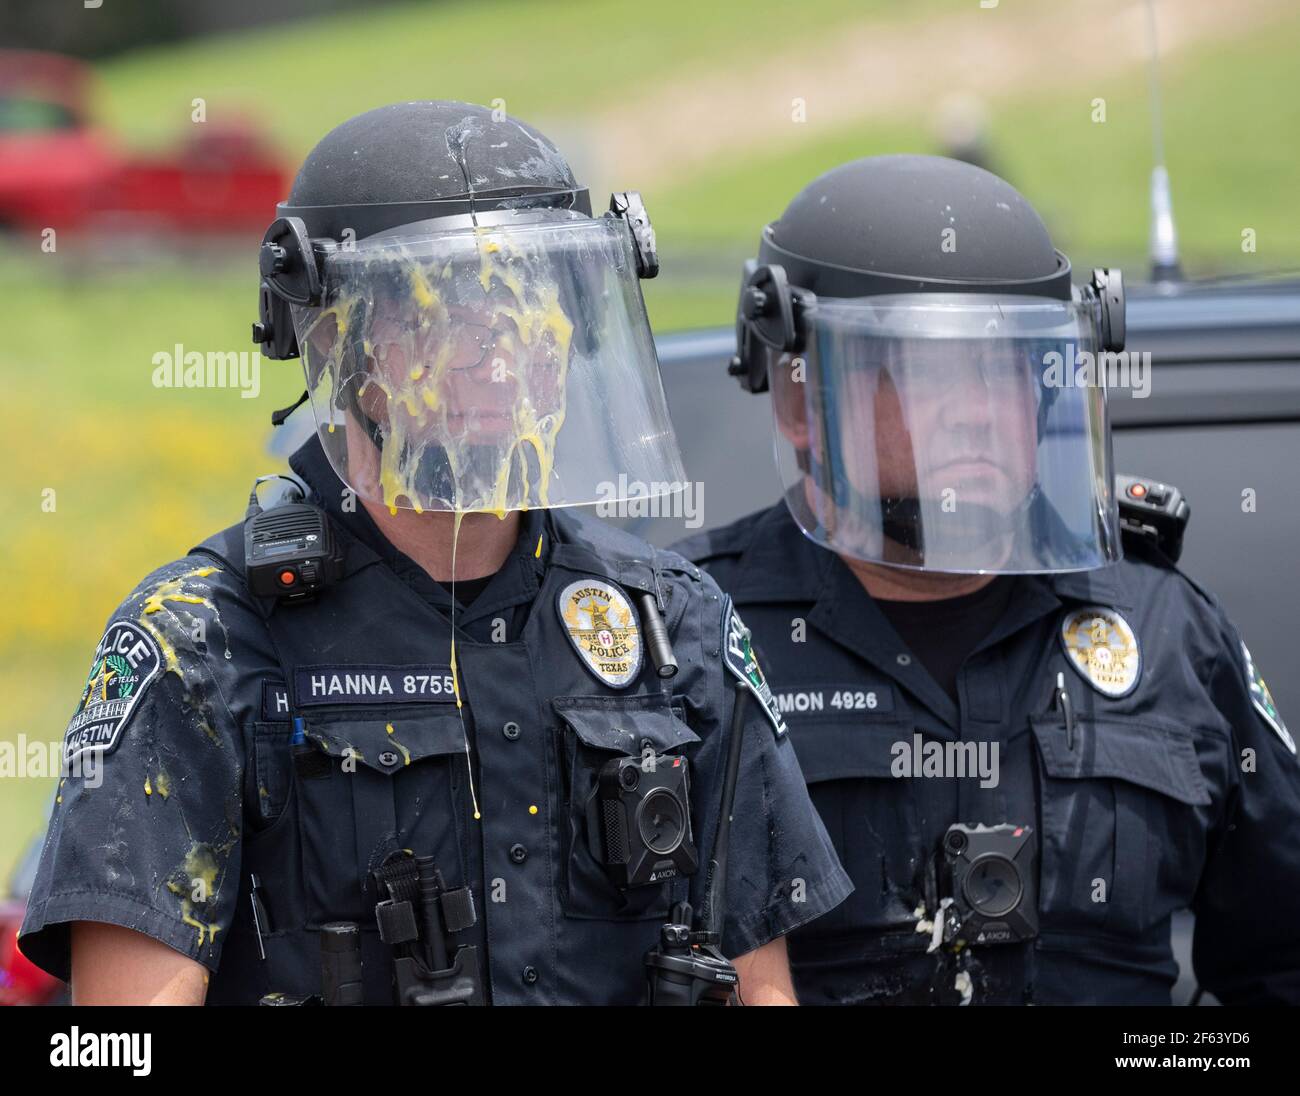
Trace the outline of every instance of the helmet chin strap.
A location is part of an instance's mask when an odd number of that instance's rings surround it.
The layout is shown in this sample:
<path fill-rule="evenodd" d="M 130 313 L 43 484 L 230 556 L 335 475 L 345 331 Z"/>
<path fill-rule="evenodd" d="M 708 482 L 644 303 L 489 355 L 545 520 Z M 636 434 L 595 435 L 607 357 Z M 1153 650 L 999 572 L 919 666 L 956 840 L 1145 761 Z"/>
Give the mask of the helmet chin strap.
<path fill-rule="evenodd" d="M 879 507 L 880 527 L 883 536 L 903 549 L 923 567 L 926 540 L 921 499 L 904 495 L 869 497 L 854 487 L 841 468 L 831 475 L 832 499 L 835 507 L 847 509 L 851 513 L 869 513 L 872 507 Z M 1042 489 L 1036 484 L 1025 497 L 1002 521 L 1008 533 L 1024 525 L 1026 515 L 1039 499 Z M 807 475 L 816 482 L 824 482 L 824 465 L 809 456 L 807 462 L 800 461 Z M 900 564 L 902 560 L 881 560 Z"/>
<path fill-rule="evenodd" d="M 422 447 L 414 473 L 412 487 L 424 500 L 451 499 L 454 507 L 457 502 L 457 487 L 445 446 L 430 441 Z M 354 376 L 345 385 L 341 394 L 346 408 L 361 426 L 377 451 L 382 454 L 387 443 L 382 426 L 361 408 L 358 397 L 359 380 Z M 487 462 L 487 473 L 494 472 L 490 462 L 496 457 L 496 449 L 490 446 L 469 447 L 464 456 L 471 469 L 467 482 L 473 482 L 473 473 Z M 399 455 L 399 463 L 409 459 L 409 442 L 406 451 Z"/>
<path fill-rule="evenodd" d="M 881 516 L 881 526 L 884 536 L 911 552 L 923 558 L 924 542 L 924 532 L 922 527 L 920 499 L 913 497 L 882 497 L 879 501 Z"/>
<path fill-rule="evenodd" d="M 440 445 L 430 443 L 425 445 L 419 456 L 413 479 L 413 487 L 426 500 L 449 498 L 455 502 L 454 485 L 451 480 L 450 465 L 445 455 L 445 449 Z"/>
<path fill-rule="evenodd" d="M 923 555 L 924 543 L 920 501 L 917 497 L 894 496 L 871 499 L 854 487 L 841 466 L 830 474 L 831 496 L 835 507 L 849 512 L 867 513 L 872 505 L 879 505 L 881 517 L 880 527 L 884 536 L 918 556 Z M 806 460 L 799 460 L 805 471 L 815 482 L 825 482 L 825 466 L 805 450 Z"/>

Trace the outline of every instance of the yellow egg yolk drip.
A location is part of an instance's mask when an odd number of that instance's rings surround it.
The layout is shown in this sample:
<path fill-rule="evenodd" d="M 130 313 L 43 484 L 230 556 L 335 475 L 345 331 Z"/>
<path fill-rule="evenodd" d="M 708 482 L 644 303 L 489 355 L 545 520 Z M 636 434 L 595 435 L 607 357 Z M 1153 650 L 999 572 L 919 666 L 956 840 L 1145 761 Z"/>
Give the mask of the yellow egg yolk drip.
<path fill-rule="evenodd" d="M 221 926 L 200 919 L 197 913 L 208 909 L 216 894 L 218 874 L 221 870 L 213 849 L 206 844 L 194 843 L 181 866 L 166 883 L 167 889 L 181 899 L 181 921 L 196 930 L 198 946 L 202 947 L 206 939 L 210 946 Z"/>
<path fill-rule="evenodd" d="M 163 658 L 165 672 L 174 674 L 180 679 L 185 690 L 184 700 L 199 711 L 202 729 L 213 742 L 219 741 L 215 731 L 206 720 L 203 705 L 195 700 L 176 648 L 176 642 L 193 643 L 192 623 L 198 616 L 184 609 L 178 610 L 171 606 L 195 605 L 203 607 L 211 613 L 215 623 L 226 637 L 225 658 L 231 658 L 228 633 L 215 604 L 205 593 L 206 587 L 186 586 L 189 580 L 204 579 L 221 572 L 216 566 L 200 566 L 165 580 L 144 594 L 137 619 L 142 628 L 156 641 Z"/>
<path fill-rule="evenodd" d="M 400 262 L 401 282 L 411 304 L 384 312 L 386 302 L 343 289 L 311 326 L 317 332 L 330 316 L 336 329 L 332 340 L 318 339 L 303 352 L 328 355 L 317 375 L 313 403 L 319 411 L 328 375 L 330 424 L 342 390 L 357 380 L 342 369 L 365 372 L 356 392 L 363 415 L 376 421 L 384 434 L 372 480 L 384 505 L 394 514 L 401 505 L 418 511 L 442 505 L 454 511 L 452 575 L 463 514 L 486 511 L 504 518 L 509 511 L 548 505 L 558 435 L 566 415 L 565 391 L 574 327 L 561 305 L 559 284 L 543 250 L 514 243 L 488 228 L 475 231 L 477 266 L 462 260 L 432 262 L 386 249 L 364 264 L 391 284 L 393 262 Z M 475 406 L 458 406 L 458 386 L 471 391 L 485 383 L 488 368 L 493 382 L 511 384 L 513 399 L 503 402 L 489 428 L 480 429 Z M 465 723 L 452 599 L 451 671 L 458 714 Z M 422 466 L 431 451 L 444 468 L 434 499 Z M 481 329 L 482 358 L 470 365 L 465 360 L 475 328 Z M 476 820 L 481 816 L 474 787 L 471 751 L 467 732 L 464 745 Z M 367 330 L 354 331 L 358 315 Z"/>
<path fill-rule="evenodd" d="M 205 578 L 219 572 L 219 568 L 204 565 L 165 581 L 145 594 L 138 622 L 148 631 L 158 644 L 164 658 L 166 671 L 184 677 L 174 645 L 150 618 L 161 612 L 174 619 L 175 614 L 166 608 L 166 602 L 199 605 L 205 607 L 212 613 L 215 620 L 220 624 L 220 615 L 211 599 L 184 587 L 186 580 L 194 578 Z"/>
<path fill-rule="evenodd" d="M 453 683 L 453 690 L 464 737 L 466 762 L 473 809 L 473 817 L 477 820 L 481 819 L 481 813 L 477 799 L 473 776 L 473 765 L 467 729 L 464 717 L 463 702 L 460 690 L 455 633 L 455 582 L 456 556 L 460 530 L 465 511 L 457 510 L 454 515 L 452 557 L 451 649 L 450 661 Z"/>
<path fill-rule="evenodd" d="M 419 319 L 406 323 L 396 346 L 405 359 L 388 367 L 376 359 L 365 380 L 383 393 L 388 413 L 378 478 L 383 503 L 395 512 L 400 503 L 421 512 L 432 502 L 417 481 L 427 448 L 439 447 L 449 469 L 450 508 L 460 511 L 504 513 L 534 505 L 546 506 L 558 434 L 564 420 L 564 390 L 574 326 L 560 306 L 559 287 L 540 254 L 507 247 L 498 237 L 479 239 L 477 281 L 485 300 L 496 284 L 498 291 L 491 304 L 491 349 L 512 356 L 508 374 L 492 374 L 494 383 L 513 383 L 515 391 L 509 427 L 487 443 L 475 437 L 475 429 L 457 430 L 451 425 L 453 416 L 472 418 L 474 409 L 448 405 L 446 389 L 458 339 L 465 336 L 446 304 L 474 273 L 462 263 L 427 264 L 404 256 L 406 282 Z M 495 372 L 507 367 L 504 357 L 486 365 Z M 509 291 L 510 303 L 503 300 L 502 288 Z M 496 329 L 502 321 L 509 321 L 504 331 Z M 424 344 L 432 342 L 432 360 Z M 482 361 L 468 372 L 485 368 Z M 529 475 L 535 463 L 535 482 Z"/>

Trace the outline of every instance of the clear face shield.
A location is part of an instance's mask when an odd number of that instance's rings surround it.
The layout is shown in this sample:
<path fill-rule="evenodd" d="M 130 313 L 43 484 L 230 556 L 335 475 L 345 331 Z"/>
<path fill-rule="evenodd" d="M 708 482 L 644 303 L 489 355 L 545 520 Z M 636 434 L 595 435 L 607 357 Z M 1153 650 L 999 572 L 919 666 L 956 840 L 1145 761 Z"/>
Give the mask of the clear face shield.
<path fill-rule="evenodd" d="M 291 308 L 320 440 L 336 472 L 360 497 L 394 508 L 499 512 L 600 502 L 676 489 L 684 479 L 639 286 L 633 242 L 626 221 L 610 217 L 593 219 L 568 210 L 530 208 L 410 224 L 323 252 L 320 306 Z"/>
<path fill-rule="evenodd" d="M 843 556 L 909 568 L 960 573 L 1044 573 L 1094 569 L 1120 558 L 1104 385 L 1100 383 L 1102 356 L 1092 311 L 1084 303 L 1044 297 L 925 293 L 817 300 L 803 313 L 804 349 L 799 355 L 765 348 L 775 418 L 777 461 L 792 513 L 809 537 Z"/>

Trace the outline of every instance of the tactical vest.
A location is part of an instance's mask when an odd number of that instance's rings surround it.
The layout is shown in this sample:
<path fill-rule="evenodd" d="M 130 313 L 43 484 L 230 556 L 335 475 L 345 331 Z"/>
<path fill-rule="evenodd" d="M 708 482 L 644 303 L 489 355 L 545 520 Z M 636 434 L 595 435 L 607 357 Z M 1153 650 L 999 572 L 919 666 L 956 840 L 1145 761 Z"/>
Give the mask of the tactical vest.
<path fill-rule="evenodd" d="M 252 1003 L 268 992 L 320 993 L 319 927 L 328 921 L 355 921 L 361 929 L 365 1003 L 392 1003 L 391 952 L 376 932 L 374 870 L 397 849 L 434 858 L 449 887 L 472 888 L 478 922 L 457 935 L 457 943 L 477 945 L 486 991 L 493 1003 L 637 1003 L 644 987 L 643 954 L 654 944 L 672 903 L 687 898 L 693 882 L 683 877 L 621 892 L 588 848 L 586 808 L 601 765 L 617 754 L 712 755 L 700 738 L 715 729 L 723 686 L 718 651 L 722 607 L 718 596 L 703 596 L 698 569 L 589 518 L 565 512 L 548 515 L 549 554 L 542 585 L 519 635 L 505 643 L 456 641 L 460 711 L 452 688 L 450 623 L 336 520 L 331 523 L 346 552 L 342 580 L 305 605 L 258 600 L 284 677 L 264 684 L 263 716 L 249 729 L 238 909 L 208 1001 Z M 619 689 L 601 682 L 576 652 L 556 606 L 565 587 L 585 577 L 615 583 L 629 596 L 645 590 L 657 597 L 681 670 L 671 683 L 661 680 L 645 655 L 637 677 Z M 691 790 L 695 841 L 706 850 L 715 822 L 713 782 L 701 779 Z M 196 548 L 243 574 L 243 526 L 234 526 Z M 266 923 L 258 933 L 254 920 L 253 876 Z M 296 720 L 304 741 L 292 745 Z"/>

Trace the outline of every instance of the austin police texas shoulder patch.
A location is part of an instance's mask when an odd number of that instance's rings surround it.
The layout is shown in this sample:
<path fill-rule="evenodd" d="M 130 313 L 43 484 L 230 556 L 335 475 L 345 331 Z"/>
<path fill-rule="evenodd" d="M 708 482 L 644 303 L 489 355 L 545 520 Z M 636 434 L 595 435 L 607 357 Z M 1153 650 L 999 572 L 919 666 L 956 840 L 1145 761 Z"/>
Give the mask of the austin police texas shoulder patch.
<path fill-rule="evenodd" d="M 771 723 L 778 738 L 783 737 L 787 732 L 787 727 L 779 710 L 778 703 L 757 660 L 753 649 L 750 631 L 743 623 L 730 600 L 727 599 L 723 619 L 723 646 L 724 660 L 731 673 L 744 684 L 759 702 L 765 715 Z"/>
<path fill-rule="evenodd" d="M 1279 712 L 1269 689 L 1254 664 L 1251 654 L 1243 641 L 1241 646 L 1246 670 L 1248 687 L 1253 705 L 1265 721 L 1280 738 L 1292 754 L 1297 754 L 1297 747 Z"/>
<path fill-rule="evenodd" d="M 595 578 L 585 578 L 569 584 L 560 593 L 558 603 L 559 615 L 571 642 L 584 664 L 596 678 L 608 686 L 619 688 L 629 685 L 638 677 L 642 662 L 642 643 L 637 614 L 628 597 L 613 583 Z"/>
<path fill-rule="evenodd" d="M 1113 608 L 1094 605 L 1069 611 L 1062 617 L 1059 635 L 1061 644 L 1070 665 L 1101 694 L 1114 698 L 1126 697 L 1135 689 L 1141 674 L 1141 654 L 1137 636 L 1123 616 Z"/>
<path fill-rule="evenodd" d="M 159 675 L 163 662 L 157 643 L 142 627 L 132 621 L 118 620 L 110 624 L 96 651 L 80 703 L 65 733 L 64 748 L 65 765 L 80 754 L 92 750 L 107 754 L 117 747 L 121 732 L 148 687 Z"/>

